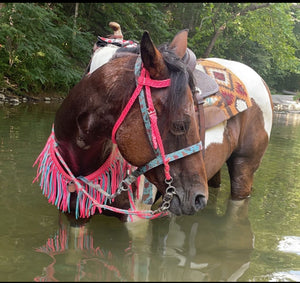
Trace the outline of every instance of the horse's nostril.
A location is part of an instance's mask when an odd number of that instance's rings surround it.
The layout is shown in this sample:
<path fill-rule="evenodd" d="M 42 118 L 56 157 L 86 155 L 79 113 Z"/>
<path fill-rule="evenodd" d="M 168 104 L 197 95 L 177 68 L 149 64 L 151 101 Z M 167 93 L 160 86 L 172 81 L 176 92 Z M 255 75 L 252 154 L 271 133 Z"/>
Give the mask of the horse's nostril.
<path fill-rule="evenodd" d="M 200 194 L 198 194 L 197 196 L 196 194 L 195 201 L 195 207 L 196 211 L 197 211 L 204 208 L 206 206 L 207 202 L 207 201 L 204 195 Z"/>

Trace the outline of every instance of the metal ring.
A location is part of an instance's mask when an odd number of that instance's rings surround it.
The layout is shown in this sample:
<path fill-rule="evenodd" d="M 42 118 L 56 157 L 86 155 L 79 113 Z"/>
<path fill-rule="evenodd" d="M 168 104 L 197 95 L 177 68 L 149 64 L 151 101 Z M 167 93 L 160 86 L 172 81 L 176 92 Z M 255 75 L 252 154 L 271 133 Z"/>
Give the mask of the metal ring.
<path fill-rule="evenodd" d="M 176 194 L 176 188 L 174 186 L 170 186 L 166 189 L 166 193 L 168 194 L 172 194 L 170 195 Z"/>
<path fill-rule="evenodd" d="M 170 205 L 170 202 L 164 202 L 164 204 L 163 202 L 161 206 L 162 210 L 165 210 L 169 209 Z"/>
<path fill-rule="evenodd" d="M 173 182 L 173 178 L 171 176 L 169 180 L 165 179 L 165 183 L 168 185 L 169 185 Z"/>

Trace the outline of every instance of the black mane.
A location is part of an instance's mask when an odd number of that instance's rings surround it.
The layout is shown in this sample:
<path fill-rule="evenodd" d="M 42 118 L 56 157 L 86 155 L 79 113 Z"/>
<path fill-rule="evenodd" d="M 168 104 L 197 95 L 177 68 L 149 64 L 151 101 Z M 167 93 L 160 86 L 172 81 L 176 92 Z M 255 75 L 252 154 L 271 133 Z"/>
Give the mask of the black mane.
<path fill-rule="evenodd" d="M 194 90 L 194 81 L 193 76 L 189 69 L 188 69 L 186 64 L 181 59 L 177 57 L 173 51 L 168 49 L 168 45 L 165 44 L 158 47 L 159 50 L 162 54 L 170 74 L 171 84 L 170 94 L 167 99 L 168 109 L 168 116 L 170 121 L 174 120 L 180 111 L 182 105 L 182 101 L 184 97 L 187 85 L 189 85 L 192 91 Z"/>

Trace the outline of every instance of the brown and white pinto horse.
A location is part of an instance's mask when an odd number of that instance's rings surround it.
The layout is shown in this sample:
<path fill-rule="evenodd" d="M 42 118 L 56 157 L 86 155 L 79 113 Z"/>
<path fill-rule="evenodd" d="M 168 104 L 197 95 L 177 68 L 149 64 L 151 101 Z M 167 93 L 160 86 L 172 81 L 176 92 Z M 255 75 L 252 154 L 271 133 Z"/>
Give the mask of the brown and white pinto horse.
<path fill-rule="evenodd" d="M 205 164 L 207 176 L 210 185 L 216 187 L 220 186 L 220 169 L 226 161 L 231 183 L 231 198 L 234 200 L 243 199 L 251 195 L 254 174 L 260 164 L 269 142 L 272 125 L 273 113 L 273 105 L 270 92 L 268 87 L 264 81 L 253 69 L 246 65 L 239 62 L 216 58 L 208 58 L 206 61 L 217 63 L 223 66 L 237 76 L 243 84 L 251 100 L 252 106 L 229 119 L 205 130 Z M 202 69 L 200 60 L 195 68 Z M 208 112 L 205 119 L 211 119 Z"/>
<path fill-rule="evenodd" d="M 187 31 L 183 31 L 175 36 L 172 42 L 158 50 L 153 43 L 147 31 L 144 33 L 140 45 L 140 55 L 129 53 L 120 53 L 118 57 L 106 63 L 75 85 L 63 102 L 56 114 L 53 131 L 44 150 L 38 158 L 39 163 L 37 179 L 41 175 L 41 187 L 47 199 L 61 210 L 83 218 L 99 213 L 116 216 L 124 221 L 128 221 L 128 214 L 122 214 L 122 210 L 132 210 L 131 198 L 136 198 L 139 194 L 133 185 L 132 196 L 128 196 L 127 187 L 139 176 L 144 174 L 150 182 L 154 184 L 163 197 L 162 206 L 160 212 L 168 210 L 176 214 L 192 214 L 205 207 L 208 197 L 208 188 L 199 129 L 194 105 L 192 76 L 181 58 L 185 55 L 187 47 Z M 123 163 L 122 157 L 131 165 L 116 168 L 123 172 L 111 173 L 116 166 L 107 164 L 109 159 L 117 159 L 116 164 Z M 103 174 L 110 174 L 109 178 L 93 183 L 92 179 L 101 178 L 99 171 L 103 167 L 108 168 Z M 138 167 L 134 175 L 128 174 L 133 171 L 131 166 Z M 123 185 L 122 177 L 130 176 Z M 106 198 L 108 194 L 115 197 L 110 199 Z M 122 155 L 114 154 L 117 149 Z"/>
<path fill-rule="evenodd" d="M 74 177 L 89 176 L 105 163 L 114 150 L 112 139 L 116 142 L 118 150 L 128 163 L 139 168 L 138 175 L 144 174 L 150 182 L 156 186 L 159 194 L 163 197 L 162 207 L 177 215 L 192 214 L 205 207 L 208 197 L 208 185 L 220 186 L 220 171 L 224 163 L 227 162 L 231 183 L 231 196 L 233 200 L 247 198 L 251 192 L 254 174 L 258 168 L 268 145 L 272 124 L 272 102 L 268 87 L 257 73 L 246 65 L 237 62 L 220 59 L 207 59 L 222 65 L 240 78 L 249 94 L 252 106 L 232 117 L 210 126 L 211 111 L 209 107 L 199 111 L 205 114 L 199 117 L 195 110 L 194 103 L 196 90 L 190 64 L 183 60 L 187 52 L 187 29 L 176 35 L 169 46 L 155 47 L 146 31 L 140 43 L 140 55 L 128 52 L 115 52 L 113 57 L 84 77 L 71 91 L 62 104 L 55 117 L 54 133 L 58 150 Z M 131 96 L 135 92 L 136 80 L 141 88 L 145 85 L 146 95 L 151 100 L 146 102 L 149 109 L 157 115 L 153 120 L 150 116 L 144 117 L 145 110 Z M 112 207 L 130 209 L 130 201 L 125 191 L 113 199 Z M 74 213 L 80 191 L 77 185 L 75 189 L 69 184 L 70 201 L 66 202 Z M 100 213 L 116 216 L 128 222 L 127 216 L 104 208 Z M 159 164 L 152 166 L 152 160 L 160 160 Z M 146 120 L 151 121 L 151 129 L 147 128 Z M 205 123 L 205 136 L 200 137 Z M 145 71 L 146 76 L 137 78 Z M 202 141 L 206 147 L 201 150 Z M 143 68 L 139 69 L 139 60 Z M 49 196 L 52 200 L 54 205 L 54 197 Z M 159 147 L 160 155 L 156 155 Z M 97 206 L 95 202 L 91 205 Z M 139 195 L 134 191 L 135 196 Z M 169 77 L 171 82 L 169 87 Z"/>
<path fill-rule="evenodd" d="M 226 161 L 231 181 L 231 196 L 233 200 L 246 198 L 250 195 L 252 188 L 254 174 L 260 164 L 268 145 L 272 126 L 273 114 L 273 105 L 269 88 L 262 78 L 250 67 L 240 62 L 217 58 L 208 58 L 204 61 L 220 64 L 226 70 L 228 70 L 238 77 L 243 84 L 251 102 L 252 106 L 233 117 L 216 124 L 217 118 L 211 117 L 214 115 L 219 115 L 219 113 L 212 111 L 216 108 L 210 107 L 204 107 L 205 131 L 205 165 L 207 177 L 209 181 L 209 185 L 213 187 L 219 187 L 221 182 L 220 170 Z M 109 44 L 99 49 L 97 53 L 94 53 L 91 61 L 93 65 L 90 72 L 94 71 L 103 64 L 103 56 L 107 62 L 110 59 L 105 54 L 113 53 L 112 57 L 116 57 L 119 51 L 126 51 L 126 48 L 117 48 Z M 188 63 L 192 69 L 196 69 L 204 72 L 203 60 L 197 60 L 191 49 L 187 49 Z M 210 73 L 220 86 L 224 84 L 224 81 L 219 80 Z"/>

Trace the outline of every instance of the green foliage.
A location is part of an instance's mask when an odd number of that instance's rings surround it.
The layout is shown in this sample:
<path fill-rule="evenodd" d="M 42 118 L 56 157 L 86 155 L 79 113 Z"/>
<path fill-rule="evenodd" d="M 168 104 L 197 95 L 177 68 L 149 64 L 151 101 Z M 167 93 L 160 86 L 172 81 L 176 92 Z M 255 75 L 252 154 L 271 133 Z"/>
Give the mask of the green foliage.
<path fill-rule="evenodd" d="M 87 33 L 82 33 L 77 31 L 75 41 L 72 37 L 73 33 L 72 23 L 66 18 L 62 17 L 58 17 L 60 6 L 51 7 L 49 4 L 25 3 L 7 3 L 1 11 L 2 15 L 0 22 L 1 27 L 0 38 L 2 45 L 0 56 L 0 67 L 3 74 L 15 88 L 28 92 L 37 93 L 41 91 L 55 90 L 59 92 L 66 91 L 81 78 L 83 72 L 82 68 L 88 62 L 90 54 L 90 46 L 87 41 L 90 35 Z"/>
<path fill-rule="evenodd" d="M 189 40 L 188 45 L 195 53 L 197 57 L 220 57 L 242 62 L 254 68 L 266 81 L 271 88 L 278 89 L 299 90 L 300 72 L 300 13 L 299 5 L 290 3 L 158 3 L 95 3 L 1 3 L 0 8 L 0 88 L 8 86 L 21 91 L 35 93 L 51 91 L 67 93 L 69 89 L 81 78 L 90 59 L 92 47 L 98 35 L 105 37 L 113 32 L 107 24 L 111 21 L 117 21 L 121 26 L 124 38 L 139 41 L 144 31 L 148 30 L 155 44 L 159 44 L 170 41 L 176 33 L 183 29 L 189 29 Z M 75 15 L 75 7 L 78 7 L 78 14 Z"/>
<path fill-rule="evenodd" d="M 300 32 L 300 25 L 299 8 L 290 3 L 254 3 L 213 3 L 207 11 L 206 16 L 202 15 L 202 22 L 201 29 L 196 27 L 196 32 L 190 41 L 190 45 L 198 57 L 203 56 L 204 52 L 219 28 L 223 26 L 224 30 L 217 39 L 209 56 L 210 57 L 219 57 L 239 61 L 248 65 L 257 71 L 267 82 L 270 87 L 275 88 L 279 90 L 286 89 L 294 90 L 299 88 L 300 62 L 299 58 L 300 42 L 299 38 Z M 294 80 L 289 80 L 293 77 L 298 79 Z"/>
<path fill-rule="evenodd" d="M 118 22 L 121 26 L 124 38 L 133 40 L 140 41 L 142 35 L 145 30 L 149 31 L 154 42 L 159 43 L 169 37 L 171 37 L 167 30 L 167 25 L 163 11 L 159 10 L 157 4 L 153 3 L 80 3 L 79 8 L 80 17 L 89 19 L 86 28 L 95 34 L 95 36 L 100 35 L 104 37 L 112 33 L 112 32 L 108 25 L 112 21 Z"/>
<path fill-rule="evenodd" d="M 250 40 L 257 42 L 271 55 L 275 65 L 281 69 L 300 73 L 300 63 L 295 56 L 296 49 L 300 47 L 299 42 L 294 35 L 293 30 L 294 24 L 293 19 L 290 14 L 290 3 L 276 3 L 266 8 L 248 13 L 243 20 L 243 25 L 249 36 Z"/>

